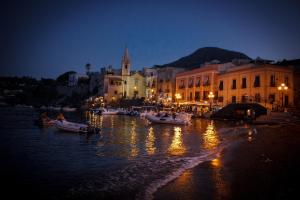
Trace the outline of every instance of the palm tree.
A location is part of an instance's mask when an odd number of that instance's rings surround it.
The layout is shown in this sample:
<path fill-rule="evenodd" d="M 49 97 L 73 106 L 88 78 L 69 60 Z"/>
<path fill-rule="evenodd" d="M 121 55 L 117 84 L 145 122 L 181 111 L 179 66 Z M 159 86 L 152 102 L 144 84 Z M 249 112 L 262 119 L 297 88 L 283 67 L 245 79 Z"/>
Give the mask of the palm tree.
<path fill-rule="evenodd" d="M 88 62 L 85 66 L 86 70 L 86 73 L 89 74 L 91 68 L 91 64 L 89 63 Z"/>

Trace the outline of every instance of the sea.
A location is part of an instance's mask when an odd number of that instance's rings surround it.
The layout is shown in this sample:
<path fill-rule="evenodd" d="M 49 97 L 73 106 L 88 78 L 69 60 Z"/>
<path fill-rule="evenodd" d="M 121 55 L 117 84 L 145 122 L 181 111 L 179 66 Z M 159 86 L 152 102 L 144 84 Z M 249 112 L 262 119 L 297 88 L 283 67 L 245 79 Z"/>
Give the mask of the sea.
<path fill-rule="evenodd" d="M 3 189 L 12 195 L 17 194 L 22 194 L 24 198 L 28 196 L 33 198 L 46 199 L 152 199 L 155 192 L 161 187 L 183 174 L 186 170 L 194 167 L 203 162 L 215 159 L 223 149 L 244 137 L 251 139 L 252 130 L 250 126 L 223 121 L 215 121 L 207 119 L 193 119 L 191 125 L 180 125 L 152 124 L 138 116 L 112 115 L 101 116 L 88 112 L 74 112 L 64 113 L 66 119 L 73 122 L 88 123 L 102 130 L 97 134 L 81 134 L 61 131 L 53 127 L 43 128 L 36 126 L 34 122 L 39 116 L 41 111 L 33 108 L 7 107 L 0 109 L 0 149 L 1 163 L 0 168 L 2 180 L 5 184 Z M 58 113 L 49 112 L 49 116 L 54 118 Z"/>

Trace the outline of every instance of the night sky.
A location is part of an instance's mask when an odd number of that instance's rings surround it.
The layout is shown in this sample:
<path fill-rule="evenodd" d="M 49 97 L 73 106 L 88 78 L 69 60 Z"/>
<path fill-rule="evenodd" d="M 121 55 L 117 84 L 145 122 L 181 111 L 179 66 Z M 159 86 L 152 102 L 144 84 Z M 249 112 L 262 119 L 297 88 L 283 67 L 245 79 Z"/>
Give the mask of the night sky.
<path fill-rule="evenodd" d="M 43 77 L 55 78 L 61 73 L 72 70 L 83 73 L 85 63 L 91 63 L 93 72 L 110 64 L 116 67 L 120 67 L 121 57 L 127 44 L 132 61 L 132 65 L 135 70 L 159 64 L 165 64 L 187 55 L 202 47 L 213 46 L 241 52 L 253 58 L 259 57 L 275 60 L 300 58 L 300 2 L 286 0 L 278 1 L 230 1 L 226 0 L 192 1 L 185 0 L 179 1 L 142 1 L 108 0 L 90 1 L 86 0 L 78 1 L 40 1 L 8 1 L 0 6 L 1 18 L 1 64 L 0 75 L 25 75 L 38 78 Z"/>

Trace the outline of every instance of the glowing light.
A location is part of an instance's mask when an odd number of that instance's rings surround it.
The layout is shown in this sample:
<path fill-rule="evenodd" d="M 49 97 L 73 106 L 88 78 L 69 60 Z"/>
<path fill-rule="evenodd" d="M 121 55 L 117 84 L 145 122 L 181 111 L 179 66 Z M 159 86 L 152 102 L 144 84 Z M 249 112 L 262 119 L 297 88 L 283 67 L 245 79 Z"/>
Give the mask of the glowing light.
<path fill-rule="evenodd" d="M 155 139 L 156 139 L 154 134 L 154 130 L 153 127 L 150 127 L 148 133 L 146 140 L 146 150 L 149 155 L 151 155 L 155 153 L 156 149 L 155 145 L 154 142 L 155 144 Z"/>
<path fill-rule="evenodd" d="M 210 99 L 214 98 L 214 96 L 213 92 L 210 92 L 208 96 L 209 99 L 210 97 Z"/>
<path fill-rule="evenodd" d="M 278 90 L 287 90 L 288 88 L 283 82 L 279 87 L 278 85 Z"/>
<path fill-rule="evenodd" d="M 204 134 L 203 133 L 204 144 L 204 148 L 211 150 L 218 146 L 218 145 L 220 142 L 217 134 L 215 128 L 213 121 L 211 121 L 208 125 Z"/>
<path fill-rule="evenodd" d="M 185 153 L 186 149 L 184 146 L 183 141 L 182 135 L 182 131 L 180 127 L 174 127 L 174 134 L 172 142 L 168 150 L 170 154 L 175 155 L 181 155 Z"/>
<path fill-rule="evenodd" d="M 130 141 L 131 149 L 130 156 L 132 157 L 136 157 L 138 155 L 137 140 L 136 126 L 136 122 L 134 119 L 131 124 L 132 124 L 130 133 L 131 135 Z"/>
<path fill-rule="evenodd" d="M 215 167 L 220 167 L 221 166 L 221 162 L 220 158 L 215 158 L 217 159 L 213 159 L 211 162 L 211 164 Z"/>
<path fill-rule="evenodd" d="M 176 99 L 181 99 L 182 98 L 181 94 L 177 93 L 175 95 Z"/>

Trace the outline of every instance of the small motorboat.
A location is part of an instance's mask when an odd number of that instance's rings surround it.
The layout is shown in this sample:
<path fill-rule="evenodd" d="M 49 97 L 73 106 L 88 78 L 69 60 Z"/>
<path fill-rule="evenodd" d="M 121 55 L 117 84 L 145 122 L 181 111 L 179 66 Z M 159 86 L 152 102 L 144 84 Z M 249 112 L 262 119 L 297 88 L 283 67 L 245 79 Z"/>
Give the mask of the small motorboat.
<path fill-rule="evenodd" d="M 102 115 L 117 115 L 119 111 L 120 110 L 112 109 L 102 109 L 101 112 Z"/>
<path fill-rule="evenodd" d="M 54 125 L 57 129 L 70 132 L 84 133 L 88 133 L 89 132 L 89 128 L 88 125 L 84 124 L 77 123 L 66 121 L 68 120 L 55 120 L 54 123 Z"/>
<path fill-rule="evenodd" d="M 56 128 L 63 131 L 73 132 L 80 133 L 96 133 L 96 134 L 100 133 L 100 129 L 97 127 L 92 127 L 88 125 L 79 123 L 70 122 L 64 119 L 62 120 L 54 120 L 54 123 L 53 123 Z"/>
<path fill-rule="evenodd" d="M 180 114 L 172 115 L 168 115 L 150 114 L 146 114 L 145 118 L 151 122 L 154 123 L 166 124 L 183 125 L 187 125 L 191 123 L 191 115 L 186 113 L 178 113 Z"/>

